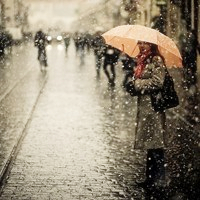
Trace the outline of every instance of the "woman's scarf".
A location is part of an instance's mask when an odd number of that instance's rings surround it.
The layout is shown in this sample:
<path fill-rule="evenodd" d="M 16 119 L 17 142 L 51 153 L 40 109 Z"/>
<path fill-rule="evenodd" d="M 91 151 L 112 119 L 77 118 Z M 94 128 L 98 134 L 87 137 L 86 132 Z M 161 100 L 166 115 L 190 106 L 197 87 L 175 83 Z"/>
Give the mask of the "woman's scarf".
<path fill-rule="evenodd" d="M 134 77 L 137 78 L 141 78 L 141 76 L 146 64 L 145 60 L 146 62 L 146 60 L 151 54 L 152 53 L 151 50 L 148 51 L 140 53 L 139 54 L 136 58 L 137 60 L 137 65 L 134 71 Z"/>

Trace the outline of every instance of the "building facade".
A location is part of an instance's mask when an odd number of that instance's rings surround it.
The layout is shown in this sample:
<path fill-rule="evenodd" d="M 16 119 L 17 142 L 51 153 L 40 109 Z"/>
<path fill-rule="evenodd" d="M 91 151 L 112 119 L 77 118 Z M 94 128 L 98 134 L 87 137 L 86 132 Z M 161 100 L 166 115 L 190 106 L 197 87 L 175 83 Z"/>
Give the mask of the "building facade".
<path fill-rule="evenodd" d="M 160 31 L 175 39 L 177 39 L 180 33 L 181 33 L 185 30 L 193 29 L 200 38 L 200 23 L 199 21 L 200 17 L 200 0 L 142 0 L 144 1 L 136 0 L 122 0 L 126 11 L 129 12 L 127 22 L 131 24 L 140 24 L 145 25 L 151 27 L 156 26 L 156 28 L 160 28 Z"/>
<path fill-rule="evenodd" d="M 200 25 L 200 21 L 199 23 L 200 16 L 200 12 L 199 8 L 200 4 L 200 0 L 171 0 L 169 4 L 168 2 L 168 21 L 167 28 L 168 26 L 168 31 L 167 33 L 173 37 L 177 38 L 177 37 L 181 32 L 185 31 L 194 30 L 199 39 L 200 37 L 200 31 L 199 33 Z"/>
<path fill-rule="evenodd" d="M 5 9 L 4 0 L 0 0 L 0 26 L 2 30 L 5 26 L 5 19 L 4 21 L 5 17 Z"/>
<path fill-rule="evenodd" d="M 12 0 L 6 1 L 8 0 L 4 1 L 3 0 L 3 5 L 4 11 L 3 15 L 4 15 L 3 19 L 3 23 L 6 30 L 12 34 L 14 39 L 19 40 L 17 39 L 22 39 L 23 32 L 25 31 L 27 26 L 28 26 L 27 15 L 27 6 L 26 8 L 22 0 Z"/>

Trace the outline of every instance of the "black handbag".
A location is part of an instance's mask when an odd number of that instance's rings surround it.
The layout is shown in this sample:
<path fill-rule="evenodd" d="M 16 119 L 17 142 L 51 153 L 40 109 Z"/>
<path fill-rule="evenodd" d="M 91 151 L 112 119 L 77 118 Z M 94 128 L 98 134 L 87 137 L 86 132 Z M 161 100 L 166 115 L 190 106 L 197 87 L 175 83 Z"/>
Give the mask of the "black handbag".
<path fill-rule="evenodd" d="M 151 102 L 153 107 L 155 111 L 157 111 L 161 112 L 167 109 L 169 109 L 175 107 L 179 105 L 179 99 L 174 87 L 174 84 L 173 79 L 167 70 L 166 68 L 166 70 L 165 77 L 162 89 L 156 92 L 151 94 Z"/>

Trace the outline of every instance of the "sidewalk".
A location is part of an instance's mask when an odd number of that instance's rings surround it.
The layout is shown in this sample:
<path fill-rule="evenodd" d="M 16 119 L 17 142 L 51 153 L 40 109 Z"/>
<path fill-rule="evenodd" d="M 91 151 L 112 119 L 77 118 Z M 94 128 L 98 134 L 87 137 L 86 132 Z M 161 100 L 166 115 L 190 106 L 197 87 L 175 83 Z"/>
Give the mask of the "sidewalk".
<path fill-rule="evenodd" d="M 41 73 L 37 67 L 38 64 L 35 55 L 34 49 L 30 43 L 29 52 L 23 50 L 28 47 L 24 45 L 21 48 L 13 46 L 12 54 L 6 56 L 6 58 L 2 58 L 2 62 L 0 66 L 1 77 L 0 84 L 0 116 L 1 120 L 0 137 L 0 182 L 1 182 L 14 153 L 22 137 L 22 134 L 30 117 L 33 108 L 36 102 L 41 89 L 43 86 L 46 80 L 44 76 L 41 76 Z"/>
<path fill-rule="evenodd" d="M 176 115 L 182 120 L 196 132 L 200 133 L 200 56 L 198 56 L 197 79 L 197 84 L 187 89 L 183 87 L 183 73 L 182 69 L 178 70 L 174 69 L 171 70 L 175 82 L 175 86 L 180 99 L 180 104 L 177 108 L 173 110 L 174 114 Z"/>
<path fill-rule="evenodd" d="M 188 199 L 196 199 L 200 192 L 199 189 L 200 165 L 200 94 L 200 81 L 199 77 L 200 71 L 200 62 L 198 62 L 198 66 L 197 77 L 198 81 L 196 86 L 192 87 L 188 90 L 183 88 L 182 83 L 182 70 L 174 69 L 171 70 L 171 73 L 175 81 L 175 86 L 180 99 L 180 104 L 177 108 L 171 109 L 167 111 L 167 115 L 168 123 L 167 131 L 172 133 L 175 137 L 171 137 L 171 147 L 167 150 L 168 158 L 168 164 L 169 172 L 171 179 L 171 185 L 175 188 L 166 188 L 173 191 L 178 194 L 174 198 L 176 199 L 180 195 L 183 199 L 185 195 L 191 198 Z"/>

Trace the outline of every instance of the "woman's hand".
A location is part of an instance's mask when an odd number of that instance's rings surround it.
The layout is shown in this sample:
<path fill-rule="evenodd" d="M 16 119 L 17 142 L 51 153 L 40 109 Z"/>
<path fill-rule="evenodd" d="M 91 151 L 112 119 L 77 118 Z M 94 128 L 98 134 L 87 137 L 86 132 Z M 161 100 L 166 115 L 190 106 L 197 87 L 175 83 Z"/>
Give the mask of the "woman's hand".
<path fill-rule="evenodd" d="M 138 94 L 139 93 L 135 90 L 134 81 L 129 81 L 125 86 L 126 91 L 132 96 L 137 96 Z"/>

